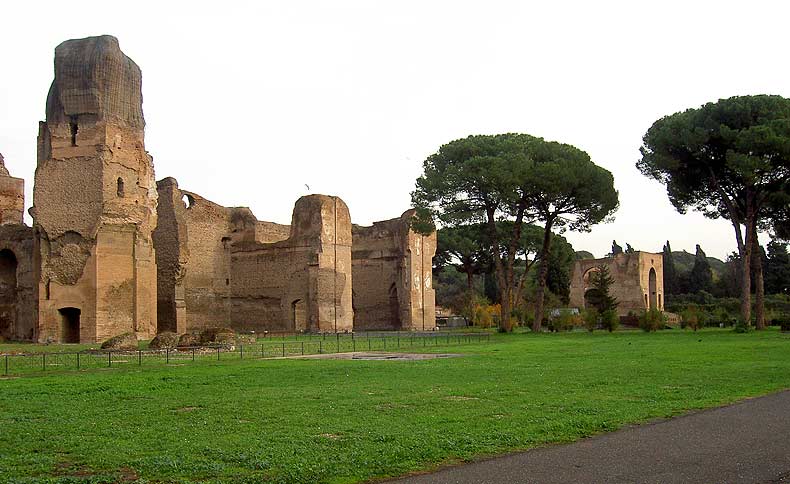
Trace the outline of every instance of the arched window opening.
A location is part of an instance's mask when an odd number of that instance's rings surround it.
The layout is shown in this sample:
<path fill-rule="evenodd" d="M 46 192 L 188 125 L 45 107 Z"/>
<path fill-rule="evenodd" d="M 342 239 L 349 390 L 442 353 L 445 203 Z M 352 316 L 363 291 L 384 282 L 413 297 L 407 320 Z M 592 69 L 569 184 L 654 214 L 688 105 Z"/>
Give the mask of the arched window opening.
<path fill-rule="evenodd" d="M 120 176 L 117 180 L 117 196 L 121 198 L 125 196 L 124 186 L 124 182 L 123 180 Z"/>
<path fill-rule="evenodd" d="M 651 268 L 649 272 L 649 309 L 658 309 L 657 292 L 657 277 L 655 269 Z"/>

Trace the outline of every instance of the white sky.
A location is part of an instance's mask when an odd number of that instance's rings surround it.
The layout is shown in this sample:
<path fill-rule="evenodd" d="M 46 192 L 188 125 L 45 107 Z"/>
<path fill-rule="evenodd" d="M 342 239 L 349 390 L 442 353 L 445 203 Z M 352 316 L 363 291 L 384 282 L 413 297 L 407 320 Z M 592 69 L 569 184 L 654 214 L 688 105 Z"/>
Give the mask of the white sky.
<path fill-rule="evenodd" d="M 472 134 L 522 132 L 575 145 L 613 173 L 621 204 L 614 223 L 596 226 L 590 234 L 566 234 L 576 249 L 603 256 L 614 238 L 639 250 L 659 251 L 668 238 L 674 250 L 692 250 L 699 242 L 709 255 L 722 258 L 735 248 L 733 230 L 726 221 L 710 221 L 697 214 L 678 215 L 668 202 L 663 186 L 642 176 L 635 167 L 643 134 L 661 116 L 733 95 L 768 93 L 790 97 L 787 25 L 790 3 L 757 1 L 567 2 L 358 1 L 206 2 L 105 2 L 6 1 L 0 9 L 0 149 L 13 176 L 25 177 L 27 206 L 31 204 L 38 120 L 44 120 L 46 95 L 53 76 L 54 47 L 64 40 L 102 34 L 118 36 L 122 50 L 142 68 L 147 148 L 154 158 L 157 179 L 173 175 L 180 186 L 226 206 L 249 205 L 259 219 L 289 224 L 294 200 L 308 192 L 339 195 L 348 204 L 355 224 L 397 217 L 410 206 L 410 195 L 424 159 L 442 144 Z"/>

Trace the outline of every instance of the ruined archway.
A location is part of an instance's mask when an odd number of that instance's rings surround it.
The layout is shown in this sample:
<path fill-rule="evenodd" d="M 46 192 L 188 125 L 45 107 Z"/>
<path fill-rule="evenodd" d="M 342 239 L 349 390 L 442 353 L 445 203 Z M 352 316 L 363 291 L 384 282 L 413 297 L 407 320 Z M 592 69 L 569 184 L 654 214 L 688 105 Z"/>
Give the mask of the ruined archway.
<path fill-rule="evenodd" d="M 61 319 L 60 324 L 60 338 L 62 343 L 80 343 L 80 317 L 81 313 L 80 309 L 72 307 L 65 307 L 58 310 Z"/>
<path fill-rule="evenodd" d="M 0 251 L 0 336 L 9 339 L 14 338 L 15 334 L 17 287 L 17 259 L 15 255 L 11 250 L 4 249 Z"/>
<path fill-rule="evenodd" d="M 649 272 L 649 279 L 648 283 L 649 293 L 649 309 L 658 309 L 657 296 L 657 277 L 655 269 L 651 268 Z"/>

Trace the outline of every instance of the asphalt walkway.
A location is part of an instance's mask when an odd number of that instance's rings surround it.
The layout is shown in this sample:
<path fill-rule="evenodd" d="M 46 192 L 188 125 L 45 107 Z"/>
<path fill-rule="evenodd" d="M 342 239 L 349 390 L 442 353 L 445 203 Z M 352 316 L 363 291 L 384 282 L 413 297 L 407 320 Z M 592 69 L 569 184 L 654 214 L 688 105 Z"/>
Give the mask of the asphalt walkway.
<path fill-rule="evenodd" d="M 729 406 L 697 412 L 664 421 L 626 428 L 566 445 L 553 446 L 448 468 L 433 473 L 389 481 L 405 484 L 558 483 L 790 483 L 790 390 L 775 394 L 747 400 Z"/>

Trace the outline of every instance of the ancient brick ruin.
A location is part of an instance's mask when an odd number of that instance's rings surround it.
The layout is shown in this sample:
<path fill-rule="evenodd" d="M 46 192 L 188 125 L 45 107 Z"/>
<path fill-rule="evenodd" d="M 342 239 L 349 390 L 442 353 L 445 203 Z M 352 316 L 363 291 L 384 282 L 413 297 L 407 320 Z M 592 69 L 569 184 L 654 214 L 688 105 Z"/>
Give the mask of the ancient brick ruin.
<path fill-rule="evenodd" d="M 570 294 L 570 303 L 572 307 L 584 308 L 588 306 L 585 296 L 591 288 L 590 283 L 590 276 L 600 265 L 606 265 L 609 269 L 611 275 L 615 282 L 610 288 L 610 295 L 616 298 L 619 303 L 617 311 L 620 316 L 626 316 L 631 311 L 639 313 L 652 308 L 664 311 L 663 262 L 662 254 L 637 251 L 630 253 L 621 253 L 612 257 L 597 259 L 585 259 L 576 261 L 571 275 Z"/>
<path fill-rule="evenodd" d="M 399 218 L 378 222 L 369 227 L 353 226 L 352 263 L 352 275 L 355 282 L 353 291 L 354 327 L 366 330 L 431 330 L 435 323 L 435 295 L 432 285 L 432 260 L 436 250 L 436 234 L 424 235 L 413 231 L 410 223 L 415 211 L 409 210 Z M 383 299 L 382 294 L 388 295 Z"/>
<path fill-rule="evenodd" d="M 238 331 L 342 332 L 374 329 L 433 330 L 435 325 L 431 267 L 436 244 L 435 235 L 420 235 L 410 229 L 411 213 L 368 227 L 352 227 L 348 206 L 336 196 L 306 195 L 295 202 L 291 226 L 259 221 L 247 207 L 224 207 L 180 188 L 173 177 L 155 182 L 152 157 L 145 151 L 140 68 L 121 51 L 115 37 L 102 36 L 66 41 L 55 49 L 55 77 L 46 102 L 46 121 L 40 123 L 31 228 L 23 224 L 24 181 L 9 176 L 0 157 L 0 338 L 60 342 L 98 342 L 123 333 L 135 333 L 138 338 L 149 338 L 161 330 L 182 333 L 215 327 L 230 327 Z"/>

